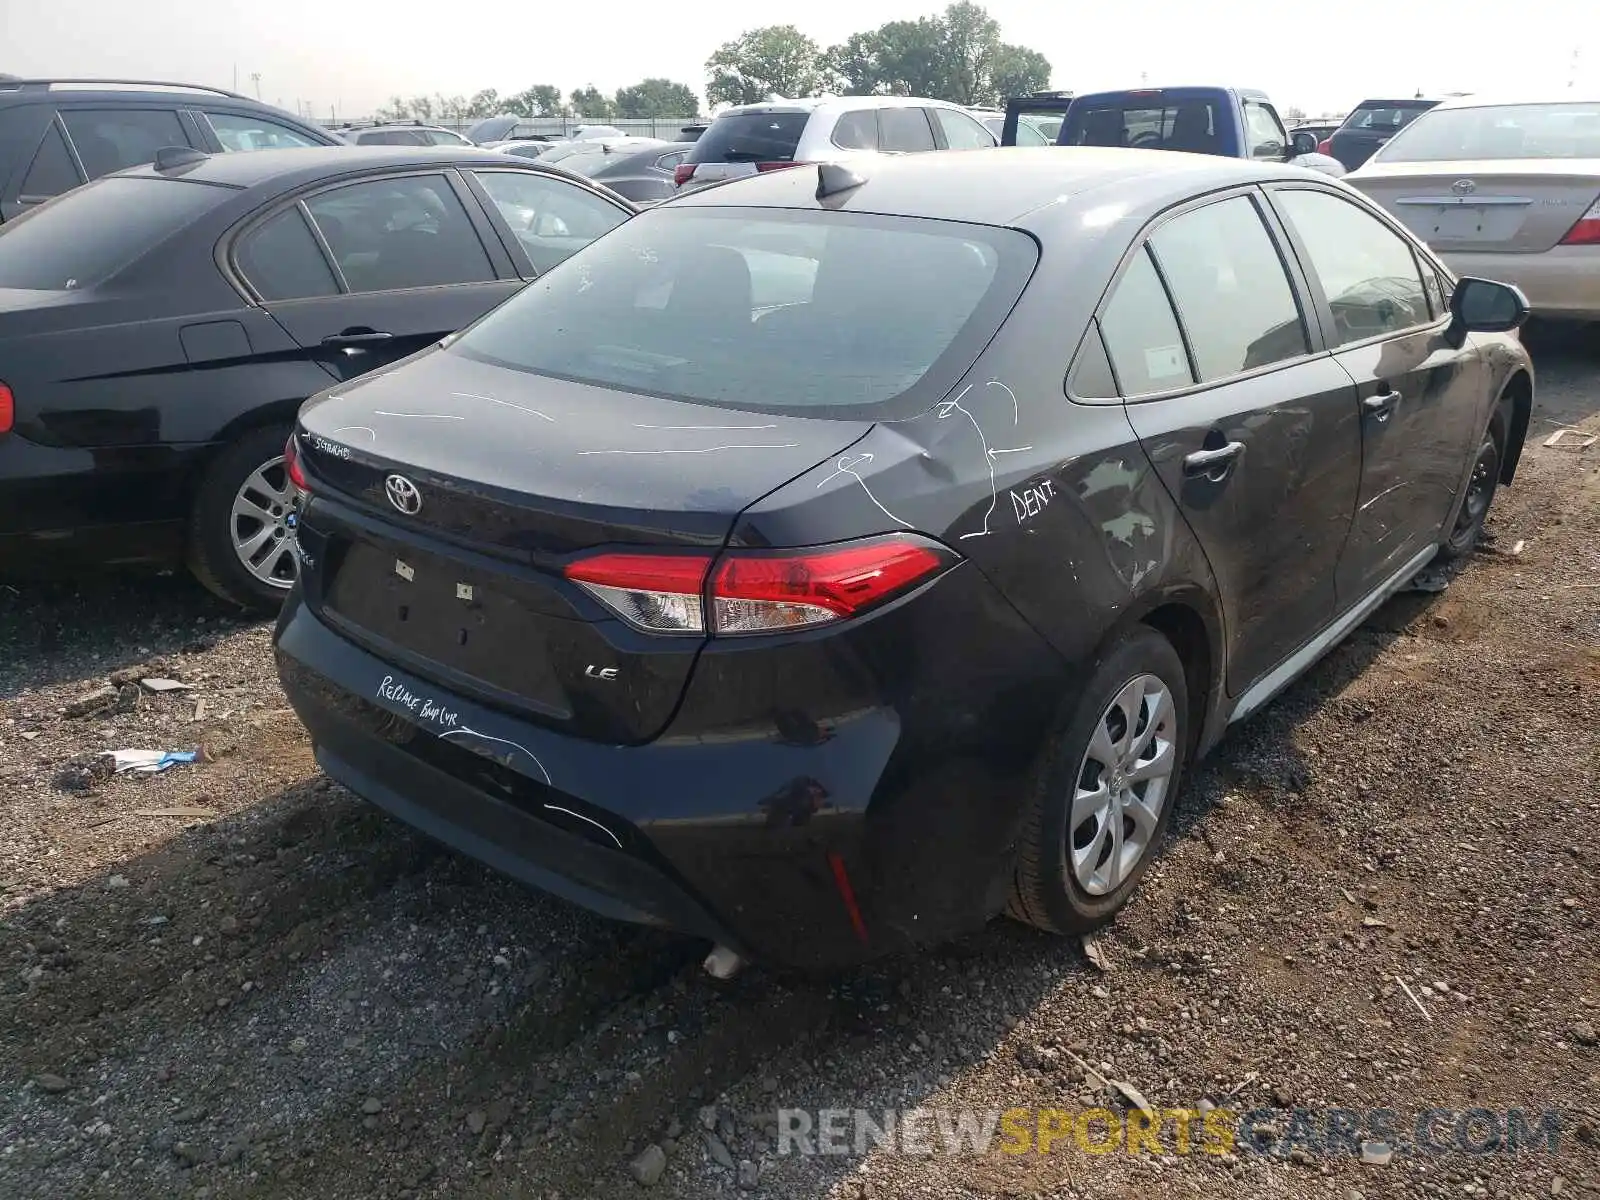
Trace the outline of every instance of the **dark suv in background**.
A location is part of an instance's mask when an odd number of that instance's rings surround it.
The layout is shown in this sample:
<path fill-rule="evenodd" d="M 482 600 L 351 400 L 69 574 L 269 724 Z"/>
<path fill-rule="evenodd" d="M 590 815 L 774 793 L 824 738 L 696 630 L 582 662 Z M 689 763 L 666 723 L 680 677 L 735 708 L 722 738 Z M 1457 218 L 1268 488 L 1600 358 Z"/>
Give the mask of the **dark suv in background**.
<path fill-rule="evenodd" d="M 1367 99 L 1356 107 L 1327 141 L 1322 152 L 1336 158 L 1348 170 L 1354 170 L 1366 162 L 1382 146 L 1409 123 L 1438 104 L 1440 100 L 1417 97 L 1410 99 Z"/>
<path fill-rule="evenodd" d="M 337 145 L 341 140 L 312 123 L 248 97 L 220 89 L 166 82 L 68 79 L 4 79 L 0 81 L 0 221 L 12 219 L 24 210 L 87 182 L 122 169 L 151 163 L 160 148 L 188 146 L 210 153 Z"/>

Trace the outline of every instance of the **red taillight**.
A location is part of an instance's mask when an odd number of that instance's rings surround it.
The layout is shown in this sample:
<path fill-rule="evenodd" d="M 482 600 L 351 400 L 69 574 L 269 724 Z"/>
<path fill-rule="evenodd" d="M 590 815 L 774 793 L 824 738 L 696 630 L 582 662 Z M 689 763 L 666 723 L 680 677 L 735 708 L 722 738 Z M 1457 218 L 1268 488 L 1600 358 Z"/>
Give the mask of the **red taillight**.
<path fill-rule="evenodd" d="M 1600 245 L 1600 200 L 1597 200 L 1574 225 L 1561 241 L 1561 245 Z"/>
<path fill-rule="evenodd" d="M 650 632 L 677 633 L 754 634 L 812 627 L 857 615 L 913 588 L 954 564 L 958 557 L 942 545 L 915 535 L 897 534 L 841 545 L 782 551 L 729 551 L 713 562 L 712 556 L 638 552 L 598 554 L 569 565 L 564 573 L 628 623 Z"/>
<path fill-rule="evenodd" d="M 756 171 L 763 173 L 805 165 L 795 161 L 773 161 L 756 163 Z"/>
<path fill-rule="evenodd" d="M 1321 141 L 1318 145 L 1317 152 L 1323 155 L 1331 155 L 1332 151 L 1331 144 L 1331 137 Z"/>
<path fill-rule="evenodd" d="M 15 416 L 14 396 L 11 390 L 7 385 L 0 383 L 0 435 L 9 433 L 13 427 Z"/>
<path fill-rule="evenodd" d="M 310 489 L 299 460 L 297 438 L 292 434 L 285 445 L 284 456 L 285 470 L 293 486 L 302 492 L 309 493 Z"/>
<path fill-rule="evenodd" d="M 690 181 L 696 171 L 696 164 L 684 163 L 676 166 L 673 173 L 674 185 L 681 188 Z"/>

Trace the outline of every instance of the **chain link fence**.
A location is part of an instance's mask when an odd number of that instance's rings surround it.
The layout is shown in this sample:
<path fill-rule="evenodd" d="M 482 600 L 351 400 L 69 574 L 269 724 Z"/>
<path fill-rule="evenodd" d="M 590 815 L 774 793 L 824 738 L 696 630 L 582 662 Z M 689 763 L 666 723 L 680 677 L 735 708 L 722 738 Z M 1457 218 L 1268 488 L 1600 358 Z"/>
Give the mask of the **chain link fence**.
<path fill-rule="evenodd" d="M 641 119 L 593 119 L 577 117 L 540 117 L 521 120 L 506 138 L 520 138 L 532 136 L 551 137 L 565 137 L 581 126 L 603 125 L 620 130 L 624 135 L 674 140 L 685 125 L 704 123 L 710 119 L 695 116 Z M 427 120 L 419 123 L 452 130 L 465 135 L 470 128 L 479 122 L 475 119 L 470 121 L 447 120 Z M 339 122 L 341 128 L 347 124 L 356 128 L 386 123 L 372 118 Z M 403 124 L 414 123 L 408 119 Z"/>

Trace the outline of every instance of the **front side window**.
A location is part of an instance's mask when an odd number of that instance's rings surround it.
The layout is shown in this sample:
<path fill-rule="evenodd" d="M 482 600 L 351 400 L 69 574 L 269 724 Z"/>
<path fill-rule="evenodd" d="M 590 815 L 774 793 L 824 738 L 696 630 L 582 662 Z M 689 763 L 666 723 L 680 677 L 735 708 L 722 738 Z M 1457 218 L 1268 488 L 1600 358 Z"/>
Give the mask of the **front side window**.
<path fill-rule="evenodd" d="M 936 108 L 929 110 L 940 126 L 948 146 L 951 150 L 989 148 L 995 145 L 996 139 L 976 120 L 964 113 L 954 109 Z"/>
<path fill-rule="evenodd" d="M 1101 320 L 1101 332 L 1123 395 L 1130 397 L 1184 387 L 1194 382 L 1179 326 L 1164 287 L 1145 248 L 1137 253 L 1106 305 Z"/>
<path fill-rule="evenodd" d="M 1251 156 L 1255 158 L 1276 160 L 1282 158 L 1286 147 L 1286 135 L 1275 113 L 1267 106 L 1257 101 L 1249 100 L 1245 105 Z"/>
<path fill-rule="evenodd" d="M 174 110 L 113 109 L 109 110 L 64 110 L 61 115 L 90 180 L 129 167 L 153 163 L 158 150 L 170 147 L 185 147 L 190 145 Z"/>
<path fill-rule="evenodd" d="M 205 114 L 224 150 L 230 152 L 243 152 L 272 149 L 313 147 L 321 144 L 302 133 L 279 123 L 254 116 L 228 112 L 207 111 Z"/>
<path fill-rule="evenodd" d="M 1181 214 L 1161 225 L 1150 240 L 1189 339 L 1201 382 L 1210 382 L 1307 353 L 1308 345 L 1302 320 L 1285 268 L 1252 200 L 1238 196 Z"/>
<path fill-rule="evenodd" d="M 340 289 L 298 207 L 294 205 L 257 226 L 242 238 L 235 253 L 237 267 L 264 301 L 277 301 L 336 295 Z"/>
<path fill-rule="evenodd" d="M 1341 345 L 1428 324 L 1431 319 L 1427 297 L 1410 244 L 1373 216 L 1348 201 L 1323 191 L 1287 190 L 1274 193 L 1274 200 L 1303 243 L 1311 260 L 1309 265 L 1319 278 L 1335 319 L 1337 342 Z"/>
<path fill-rule="evenodd" d="M 919 107 L 885 107 L 878 110 L 879 136 L 879 147 L 881 151 L 905 153 L 931 151 L 936 148 L 926 111 Z"/>
<path fill-rule="evenodd" d="M 891 419 L 924 411 L 968 369 L 1021 293 L 1038 257 L 1033 239 L 1013 230 L 910 218 L 792 210 L 747 210 L 667 206 L 636 216 L 576 254 L 467 331 L 447 350 L 531 373 L 623 390 L 754 411 L 855 419 Z"/>
<path fill-rule="evenodd" d="M 353 293 L 479 282 L 495 279 L 493 268 L 461 202 L 444 175 L 429 175 L 390 178 L 347 185 L 309 198 L 306 204 Z"/>
<path fill-rule="evenodd" d="M 621 223 L 628 215 L 612 204 L 564 181 L 533 173 L 512 170 L 482 171 L 474 173 L 523 247 L 537 273 L 543 273 Z"/>

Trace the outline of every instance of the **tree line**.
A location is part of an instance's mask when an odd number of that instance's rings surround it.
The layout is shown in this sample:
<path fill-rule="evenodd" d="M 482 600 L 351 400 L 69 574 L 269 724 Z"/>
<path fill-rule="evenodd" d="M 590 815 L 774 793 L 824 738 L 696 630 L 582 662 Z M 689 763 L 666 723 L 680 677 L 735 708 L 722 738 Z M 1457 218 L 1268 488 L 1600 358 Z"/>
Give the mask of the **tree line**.
<path fill-rule="evenodd" d="M 944 100 L 964 105 L 997 105 L 1008 97 L 1040 91 L 1050 87 L 1051 65 L 1041 52 L 1001 41 L 999 24 L 983 7 L 968 0 L 958 0 L 939 14 L 912 21 L 892 21 L 872 30 L 856 33 L 841 44 L 823 48 L 791 24 L 753 29 L 722 45 L 707 61 L 709 101 L 739 104 L 756 103 L 774 96 L 795 98 L 825 93 L 850 94 L 907 95 Z"/>
<path fill-rule="evenodd" d="M 380 121 L 418 120 L 464 123 L 507 113 L 528 117 L 579 117 L 596 122 L 617 119 L 684 118 L 695 116 L 700 106 L 699 99 L 691 87 L 665 78 L 649 78 L 608 95 L 591 85 L 565 94 L 555 85 L 537 84 L 516 93 L 502 95 L 494 89 L 484 89 L 469 97 L 436 95 L 407 98 L 395 96 L 374 115 Z"/>
<path fill-rule="evenodd" d="M 941 13 L 911 21 L 892 21 L 824 49 L 792 24 L 751 29 L 719 47 L 707 61 L 707 99 L 712 103 L 752 104 L 772 97 L 797 98 L 822 94 L 905 95 L 939 99 L 965 105 L 995 105 L 1012 96 L 1045 90 L 1050 84 L 1051 64 L 1039 51 L 1001 41 L 999 24 L 983 7 L 968 0 L 956 0 Z M 377 119 L 467 122 L 508 112 L 530 117 L 578 117 L 593 121 L 689 117 L 699 112 L 699 98 L 689 86 L 664 78 L 650 78 L 607 95 L 592 85 L 567 92 L 543 83 L 509 95 L 488 88 L 470 96 L 393 97 L 376 115 Z"/>

